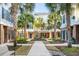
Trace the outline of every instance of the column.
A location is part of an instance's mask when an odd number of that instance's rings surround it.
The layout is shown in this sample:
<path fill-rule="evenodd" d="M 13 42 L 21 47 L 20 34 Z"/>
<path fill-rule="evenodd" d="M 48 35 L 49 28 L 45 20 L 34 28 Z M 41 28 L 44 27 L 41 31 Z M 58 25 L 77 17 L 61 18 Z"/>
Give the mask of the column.
<path fill-rule="evenodd" d="M 49 32 L 50 33 L 49 37 L 52 38 L 52 34 L 53 33 Z"/>
<path fill-rule="evenodd" d="M 0 25 L 0 45 L 1 43 L 1 23 Z"/>
<path fill-rule="evenodd" d="M 26 32 L 26 35 L 28 39 L 29 37 L 29 32 Z"/>
<path fill-rule="evenodd" d="M 74 25 L 73 28 L 73 35 L 72 35 L 76 40 L 76 25 Z"/>
<path fill-rule="evenodd" d="M 1 44 L 5 43 L 4 42 L 4 29 L 2 24 L 1 26 Z"/>
<path fill-rule="evenodd" d="M 63 41 L 63 31 L 61 29 L 61 35 Z"/>

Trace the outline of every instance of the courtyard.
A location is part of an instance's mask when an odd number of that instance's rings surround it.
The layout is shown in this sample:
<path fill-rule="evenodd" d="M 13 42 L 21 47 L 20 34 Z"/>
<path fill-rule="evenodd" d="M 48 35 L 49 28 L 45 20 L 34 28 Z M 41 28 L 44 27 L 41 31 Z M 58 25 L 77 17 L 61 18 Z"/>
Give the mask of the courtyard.
<path fill-rule="evenodd" d="M 79 4 L 67 3 L 64 4 L 62 3 L 59 4 L 59 3 L 28 3 L 1 3 L 0 6 L 0 16 L 1 14 L 0 19 L 0 56 L 79 56 L 79 15 L 78 17 L 79 13 Z"/>

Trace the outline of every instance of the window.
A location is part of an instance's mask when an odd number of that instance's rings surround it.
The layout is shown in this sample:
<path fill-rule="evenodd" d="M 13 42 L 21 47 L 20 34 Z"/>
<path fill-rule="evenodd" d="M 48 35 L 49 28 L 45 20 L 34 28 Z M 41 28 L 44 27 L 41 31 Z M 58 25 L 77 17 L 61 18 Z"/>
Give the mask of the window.
<path fill-rule="evenodd" d="M 32 34 L 30 33 L 29 37 L 32 38 Z"/>
<path fill-rule="evenodd" d="M 60 33 L 58 31 L 58 37 L 60 37 Z"/>
<path fill-rule="evenodd" d="M 63 23 L 65 23 L 65 15 L 63 15 Z"/>
<path fill-rule="evenodd" d="M 72 19 L 75 19 L 75 16 L 72 16 Z"/>
<path fill-rule="evenodd" d="M 45 37 L 48 38 L 49 38 L 49 33 L 45 33 Z"/>
<path fill-rule="evenodd" d="M 4 8 L 2 6 L 2 18 L 4 18 Z"/>
<path fill-rule="evenodd" d="M 54 38 L 54 32 L 52 32 L 52 38 Z"/>
<path fill-rule="evenodd" d="M 8 5 L 8 3 L 3 3 L 6 5 Z"/>
<path fill-rule="evenodd" d="M 65 31 L 66 30 L 62 31 L 63 39 L 65 39 Z"/>

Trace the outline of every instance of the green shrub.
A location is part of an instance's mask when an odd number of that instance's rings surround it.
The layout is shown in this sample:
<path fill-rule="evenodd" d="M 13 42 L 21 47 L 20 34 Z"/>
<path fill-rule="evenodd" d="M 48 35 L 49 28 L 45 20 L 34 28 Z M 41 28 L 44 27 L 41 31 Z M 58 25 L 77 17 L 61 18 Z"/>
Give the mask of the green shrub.
<path fill-rule="evenodd" d="M 18 37 L 17 39 L 17 43 L 27 43 L 27 41 L 25 40 L 28 40 L 23 37 Z"/>
<path fill-rule="evenodd" d="M 42 41 L 46 41 L 45 38 L 41 38 Z"/>

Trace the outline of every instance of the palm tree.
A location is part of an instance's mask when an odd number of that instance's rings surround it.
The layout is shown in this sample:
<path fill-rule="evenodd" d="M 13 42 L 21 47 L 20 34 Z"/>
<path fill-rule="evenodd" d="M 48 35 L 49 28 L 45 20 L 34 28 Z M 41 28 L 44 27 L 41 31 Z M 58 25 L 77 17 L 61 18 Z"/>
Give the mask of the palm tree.
<path fill-rule="evenodd" d="M 30 22 L 33 23 L 33 19 L 32 20 L 33 16 L 31 14 L 33 14 L 31 13 L 34 10 L 35 4 L 34 3 L 27 3 L 23 5 L 24 6 L 24 13 L 26 13 L 26 16 L 27 16 L 26 19 L 27 21 L 26 21 L 25 30 L 24 31 L 25 31 L 24 34 L 26 34 L 27 24 L 28 24 L 28 22 Z M 31 15 L 29 18 L 28 15 Z M 27 15 L 27 14 L 29 14 Z M 25 36 L 25 35 L 24 35 Z"/>
<path fill-rule="evenodd" d="M 39 30 L 35 32 L 35 38 L 37 41 L 40 37 L 40 34 L 39 29 L 40 31 L 43 27 L 43 21 L 42 20 L 44 19 L 39 17 L 35 19 L 33 23 L 33 25 L 35 30 Z"/>
<path fill-rule="evenodd" d="M 67 22 L 67 27 L 68 39 L 68 47 L 72 47 L 71 43 L 70 39 L 71 41 L 71 32 L 70 21 L 70 17 L 72 10 L 71 3 L 67 3 L 63 4 L 60 4 L 60 10 L 61 12 L 65 11 L 66 13 L 66 22 L 67 20 L 66 24 Z"/>
<path fill-rule="evenodd" d="M 17 13 L 19 6 L 19 4 L 17 3 L 12 3 L 11 5 L 10 12 L 12 17 L 14 21 L 14 28 L 15 36 L 14 43 L 14 47 L 16 47 L 16 43 L 17 33 L 17 22 L 16 17 L 17 19 Z"/>
<path fill-rule="evenodd" d="M 55 3 L 46 3 L 46 6 L 49 10 L 51 12 L 49 16 L 48 23 L 49 25 L 52 25 L 52 28 L 54 27 L 54 39 L 56 39 L 56 26 L 57 26 L 57 23 L 60 20 L 59 10 L 57 10 L 58 7 L 57 7 L 58 4 Z M 50 27 L 51 27 L 51 26 Z"/>
<path fill-rule="evenodd" d="M 24 26 L 24 22 L 26 21 L 22 20 L 19 20 L 22 18 L 20 18 L 17 23 L 17 25 L 18 29 L 22 29 L 22 35 L 24 33 L 23 30 Z"/>
<path fill-rule="evenodd" d="M 39 29 L 40 28 L 41 30 L 43 22 L 42 19 L 43 21 L 43 19 L 39 17 L 35 19 L 33 24 L 34 28 Z"/>
<path fill-rule="evenodd" d="M 52 20 L 48 19 L 47 22 L 48 26 L 47 27 L 48 30 L 53 28 L 53 25 Z"/>
<path fill-rule="evenodd" d="M 56 10 L 57 6 L 57 4 L 55 3 L 47 3 L 45 4 L 47 8 L 48 8 L 50 12 L 54 12 Z"/>
<path fill-rule="evenodd" d="M 25 19 L 23 14 L 22 13 L 19 17 L 18 15 L 18 22 L 17 23 L 18 29 L 22 29 L 22 33 L 23 33 L 23 29 L 25 25 Z"/>
<path fill-rule="evenodd" d="M 21 22 L 17 25 L 20 26 L 21 24 L 22 28 L 24 28 L 24 38 L 26 38 L 26 30 L 28 22 L 33 22 L 34 17 L 33 16 L 33 15 L 26 13 L 21 14 L 18 18 L 19 18 L 18 22 Z"/>
<path fill-rule="evenodd" d="M 35 6 L 35 4 L 33 3 L 28 3 L 24 4 L 25 11 L 29 13 L 33 11 Z"/>
<path fill-rule="evenodd" d="M 57 24 L 60 20 L 61 19 L 60 15 L 56 12 L 52 12 L 49 16 L 49 21 L 52 23 L 49 23 L 53 26 L 52 29 L 54 26 L 54 39 L 56 39 L 56 34 Z"/>

